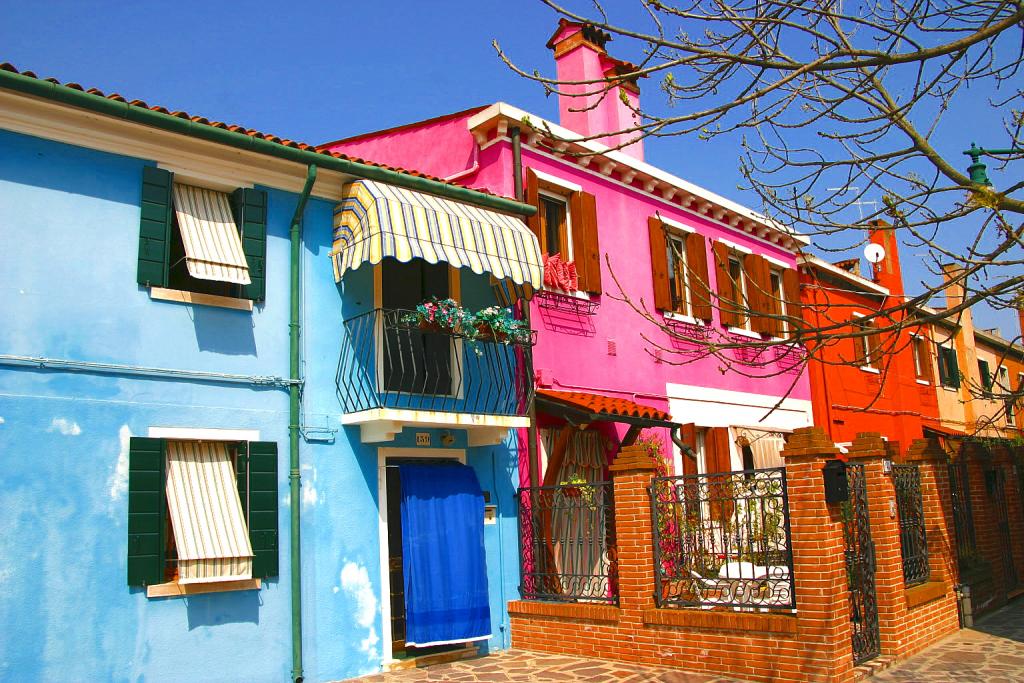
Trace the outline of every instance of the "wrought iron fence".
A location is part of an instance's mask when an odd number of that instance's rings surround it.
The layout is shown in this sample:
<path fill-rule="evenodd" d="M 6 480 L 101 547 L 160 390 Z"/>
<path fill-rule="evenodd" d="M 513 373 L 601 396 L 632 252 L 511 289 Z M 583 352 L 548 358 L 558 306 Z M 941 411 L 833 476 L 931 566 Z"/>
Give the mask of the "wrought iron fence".
<path fill-rule="evenodd" d="M 618 586 L 613 497 L 613 485 L 609 482 L 521 488 L 518 493 L 521 575 L 520 595 L 527 600 L 618 604 Z"/>
<path fill-rule="evenodd" d="M 979 558 L 977 547 L 973 515 L 967 459 L 961 456 L 949 463 L 949 470 L 950 492 L 957 548 L 958 561 L 962 567 L 969 566 Z"/>
<path fill-rule="evenodd" d="M 789 610 L 795 607 L 788 499 L 785 468 L 773 468 L 738 472 L 654 478 L 650 489 L 653 524 L 656 600 L 659 606 L 688 607 L 752 607 Z"/>
<path fill-rule="evenodd" d="M 533 333 L 517 338 L 473 336 L 451 329 L 424 329 L 409 320 L 414 312 L 400 309 L 377 309 L 346 320 L 336 376 L 338 396 L 345 414 L 383 407 L 495 415 L 523 415 L 533 393 L 532 366 Z"/>
<path fill-rule="evenodd" d="M 918 465 L 893 465 L 893 473 L 899 522 L 903 569 L 905 585 L 910 586 L 926 582 L 929 577 L 929 560 L 922 498 L 920 484 L 920 473 Z"/>

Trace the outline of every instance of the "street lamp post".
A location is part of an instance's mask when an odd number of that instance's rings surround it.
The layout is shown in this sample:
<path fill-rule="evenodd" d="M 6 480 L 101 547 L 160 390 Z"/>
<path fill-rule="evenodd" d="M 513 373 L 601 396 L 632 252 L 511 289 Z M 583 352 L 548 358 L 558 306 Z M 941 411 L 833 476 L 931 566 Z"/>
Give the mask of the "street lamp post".
<path fill-rule="evenodd" d="M 990 186 L 992 185 L 987 175 L 987 167 L 981 160 L 982 155 L 996 155 L 1024 153 L 1024 149 L 1019 148 L 1001 149 L 986 149 L 977 147 L 973 141 L 969 150 L 963 152 L 964 155 L 970 156 L 972 162 L 968 167 L 971 181 L 980 184 Z"/>

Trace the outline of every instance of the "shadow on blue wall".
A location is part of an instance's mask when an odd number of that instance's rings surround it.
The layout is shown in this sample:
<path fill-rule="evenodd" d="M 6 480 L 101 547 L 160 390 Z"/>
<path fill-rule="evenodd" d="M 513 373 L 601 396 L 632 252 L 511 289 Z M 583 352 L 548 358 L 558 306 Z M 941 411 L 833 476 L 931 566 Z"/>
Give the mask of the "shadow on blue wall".
<path fill-rule="evenodd" d="M 192 310 L 192 317 L 199 350 L 229 355 L 241 355 L 258 356 L 253 326 L 252 313 L 209 308 L 202 306 L 195 306 Z"/>
<path fill-rule="evenodd" d="M 188 625 L 190 631 L 197 628 L 236 623 L 248 623 L 259 624 L 259 610 L 262 603 L 259 590 L 201 595 L 186 598 Z"/>

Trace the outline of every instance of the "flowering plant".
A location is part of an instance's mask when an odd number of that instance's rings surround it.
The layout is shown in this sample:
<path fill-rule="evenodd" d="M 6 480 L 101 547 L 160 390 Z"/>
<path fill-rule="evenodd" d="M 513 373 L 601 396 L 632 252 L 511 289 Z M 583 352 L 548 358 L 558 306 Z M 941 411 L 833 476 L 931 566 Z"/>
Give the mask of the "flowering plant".
<path fill-rule="evenodd" d="M 483 337 L 489 337 L 501 343 L 518 342 L 526 342 L 529 338 L 529 331 L 525 326 L 524 322 L 513 317 L 509 309 L 496 306 L 490 306 L 466 317 L 464 332 L 472 339 L 477 339 Z"/>
<path fill-rule="evenodd" d="M 580 498 L 589 507 L 594 508 L 594 502 L 595 490 L 593 486 L 590 486 L 588 480 L 579 474 L 573 474 L 566 480 L 559 482 L 560 487 L 559 492 L 563 497 L 574 498 Z"/>
<path fill-rule="evenodd" d="M 469 313 L 451 298 L 439 300 L 435 297 L 418 305 L 414 311 L 402 316 L 402 322 L 409 325 L 432 326 L 451 331 L 457 330 L 461 326 L 467 326 Z"/>

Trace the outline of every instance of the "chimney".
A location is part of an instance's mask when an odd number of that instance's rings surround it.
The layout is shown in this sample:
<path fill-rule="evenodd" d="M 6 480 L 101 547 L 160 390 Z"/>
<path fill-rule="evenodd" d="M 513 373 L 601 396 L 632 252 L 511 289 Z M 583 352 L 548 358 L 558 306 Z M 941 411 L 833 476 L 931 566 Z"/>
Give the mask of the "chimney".
<path fill-rule="evenodd" d="M 964 300 L 965 293 L 963 284 L 958 278 L 962 275 L 963 269 L 959 266 L 955 264 L 946 264 L 941 266 L 945 285 L 946 309 L 952 309 L 961 305 Z"/>
<path fill-rule="evenodd" d="M 569 21 L 563 18 L 546 46 L 554 51 L 557 79 L 561 81 L 595 81 L 591 83 L 561 85 L 559 97 L 560 125 L 584 136 L 606 133 L 611 133 L 637 125 L 641 121 L 630 107 L 639 107 L 639 87 L 635 78 L 618 81 L 621 75 L 636 70 L 635 65 L 610 57 L 605 50 L 605 45 L 611 38 L 609 34 L 590 25 Z M 620 151 L 643 161 L 643 139 L 633 133 L 620 135 L 603 135 L 595 140 L 611 148 L 626 143 Z"/>
<path fill-rule="evenodd" d="M 868 222 L 869 238 L 870 242 L 881 246 L 884 250 L 884 256 L 880 263 L 874 264 L 875 281 L 888 289 L 895 296 L 903 296 L 904 288 L 900 262 L 899 247 L 895 232 L 891 225 L 883 220 L 877 219 Z"/>

